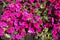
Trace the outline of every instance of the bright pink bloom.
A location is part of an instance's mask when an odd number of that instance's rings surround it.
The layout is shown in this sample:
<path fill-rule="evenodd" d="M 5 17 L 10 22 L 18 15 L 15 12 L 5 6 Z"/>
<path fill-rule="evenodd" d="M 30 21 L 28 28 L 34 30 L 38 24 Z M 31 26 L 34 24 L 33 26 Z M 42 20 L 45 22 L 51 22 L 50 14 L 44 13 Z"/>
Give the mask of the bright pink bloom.
<path fill-rule="evenodd" d="M 36 29 L 36 32 L 40 32 L 42 28 L 40 27 Z"/>
<path fill-rule="evenodd" d="M 37 32 L 41 31 L 41 28 L 37 22 L 35 24 L 34 22 L 34 27 L 35 27 Z"/>
<path fill-rule="evenodd" d="M 39 0 L 35 0 L 38 2 L 39 2 Z"/>
<path fill-rule="evenodd" d="M 53 34 L 57 34 L 57 32 L 54 28 L 51 33 Z"/>
<path fill-rule="evenodd" d="M 11 20 L 15 20 L 15 18 L 16 18 L 14 13 L 12 13 L 10 14 Z"/>
<path fill-rule="evenodd" d="M 60 10 L 56 10 L 55 13 L 56 16 L 60 17 Z"/>
<path fill-rule="evenodd" d="M 16 8 L 20 8 L 21 4 L 18 2 L 17 2 L 14 4 Z"/>
<path fill-rule="evenodd" d="M 54 22 L 54 18 L 52 16 L 52 25 Z"/>
<path fill-rule="evenodd" d="M 41 24 L 44 22 L 40 19 L 39 22 Z"/>
<path fill-rule="evenodd" d="M 39 21 L 40 20 L 40 16 L 38 15 L 36 16 L 35 17 L 36 21 Z"/>
<path fill-rule="evenodd" d="M 25 26 L 25 22 L 20 22 L 18 23 L 22 26 Z"/>
<path fill-rule="evenodd" d="M 27 16 L 23 16 L 22 18 L 24 21 L 28 20 L 28 17 Z"/>
<path fill-rule="evenodd" d="M 4 33 L 4 31 L 1 27 L 0 29 L 0 35 L 1 37 Z"/>
<path fill-rule="evenodd" d="M 29 0 L 30 2 L 34 2 L 34 0 Z"/>
<path fill-rule="evenodd" d="M 6 32 L 9 33 L 13 33 L 14 32 L 14 28 L 12 27 L 8 27 L 10 28 L 7 28 Z"/>
<path fill-rule="evenodd" d="M 16 38 L 19 39 L 21 38 L 21 36 L 18 32 L 18 34 L 16 34 Z"/>
<path fill-rule="evenodd" d="M 6 0 L 7 2 L 11 2 L 11 0 Z"/>
<path fill-rule="evenodd" d="M 34 34 L 35 33 L 33 28 L 29 27 L 29 28 L 28 32 L 32 34 Z"/>
<path fill-rule="evenodd" d="M 59 9 L 60 7 L 60 3 L 56 3 L 56 5 L 54 5 L 55 9 Z"/>
<path fill-rule="evenodd" d="M 36 21 L 34 24 L 34 27 L 38 29 L 39 27 L 39 25 Z"/>
<path fill-rule="evenodd" d="M 30 22 L 33 23 L 36 21 L 32 18 L 31 20 L 30 18 Z"/>
<path fill-rule="evenodd" d="M 53 29 L 51 33 L 52 33 L 53 40 L 54 39 L 58 39 L 58 36 L 56 35 L 57 33 L 56 29 Z"/>
<path fill-rule="evenodd" d="M 55 40 L 58 39 L 58 36 L 54 34 L 52 36 Z"/>
<path fill-rule="evenodd" d="M 28 28 L 28 24 L 26 22 L 25 24 L 25 28 Z"/>
<path fill-rule="evenodd" d="M 30 9 L 30 12 L 33 13 L 34 12 L 34 8 Z"/>
<path fill-rule="evenodd" d="M 48 0 L 52 3 L 54 3 L 55 0 L 51 1 L 53 0 Z"/>
<path fill-rule="evenodd" d="M 18 22 L 15 18 L 14 25 L 14 26 L 18 26 Z"/>
<path fill-rule="evenodd" d="M 35 6 L 35 7 L 39 8 L 37 7 L 40 7 L 40 3 L 36 3 Z"/>
<path fill-rule="evenodd" d="M 23 0 L 16 0 L 16 2 L 21 2 Z"/>
<path fill-rule="evenodd" d="M 25 36 L 26 34 L 25 30 L 24 32 L 22 31 L 21 31 L 21 36 Z"/>
<path fill-rule="evenodd" d="M 13 24 L 13 21 L 12 20 L 8 20 L 10 21 L 7 21 L 7 24 L 10 28 Z"/>
<path fill-rule="evenodd" d="M 1 17 L 2 20 L 7 20 L 9 17 L 11 12 L 8 10 L 6 11 L 5 11 Z"/>
<path fill-rule="evenodd" d="M 11 38 L 9 40 L 15 39 L 16 38 L 15 34 L 11 34 Z"/>
<path fill-rule="evenodd" d="M 18 30 L 19 30 L 21 26 L 15 26 L 15 29 Z"/>
<path fill-rule="evenodd" d="M 4 27 L 8 25 L 4 22 L 0 22 L 0 27 Z"/>
<path fill-rule="evenodd" d="M 20 17 L 21 13 L 16 13 L 14 14 L 18 17 Z"/>

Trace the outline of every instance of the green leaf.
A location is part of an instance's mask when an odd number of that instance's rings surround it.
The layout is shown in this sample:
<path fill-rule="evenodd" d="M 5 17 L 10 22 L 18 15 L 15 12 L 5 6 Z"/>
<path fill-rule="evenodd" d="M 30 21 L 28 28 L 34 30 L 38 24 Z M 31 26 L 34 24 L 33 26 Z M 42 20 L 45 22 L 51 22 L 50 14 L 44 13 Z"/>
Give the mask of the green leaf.
<path fill-rule="evenodd" d="M 7 6 L 6 5 L 6 4 L 3 0 L 3 7 Z"/>
<path fill-rule="evenodd" d="M 38 13 L 38 8 L 37 8 L 33 11 L 36 13 Z"/>
<path fill-rule="evenodd" d="M 44 28 L 43 31 L 48 32 L 48 28 Z"/>
<path fill-rule="evenodd" d="M 7 38 L 11 38 L 11 35 L 9 34 L 5 34 L 3 35 Z"/>
<path fill-rule="evenodd" d="M 23 38 L 22 36 L 21 40 L 25 40 L 24 36 Z"/>
<path fill-rule="evenodd" d="M 35 4 L 35 3 L 31 3 L 33 7 Z"/>
<path fill-rule="evenodd" d="M 15 32 L 14 30 L 14 34 L 17 34 L 18 33 L 17 29 Z"/>
<path fill-rule="evenodd" d="M 46 16 L 43 17 L 45 18 L 43 19 L 48 20 L 48 17 Z"/>
<path fill-rule="evenodd" d="M 42 10 L 44 8 L 43 4 L 41 4 L 40 7 Z"/>

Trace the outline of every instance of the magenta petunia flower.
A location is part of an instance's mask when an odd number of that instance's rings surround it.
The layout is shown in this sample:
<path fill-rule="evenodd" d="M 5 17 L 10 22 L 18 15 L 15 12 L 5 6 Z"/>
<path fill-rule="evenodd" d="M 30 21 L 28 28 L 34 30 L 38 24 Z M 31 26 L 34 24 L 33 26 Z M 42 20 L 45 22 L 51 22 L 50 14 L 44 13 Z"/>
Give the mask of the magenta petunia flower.
<path fill-rule="evenodd" d="M 39 8 L 37 7 L 40 7 L 40 3 L 36 3 L 35 6 L 35 7 Z"/>
<path fill-rule="evenodd" d="M 58 36 L 54 34 L 52 35 L 53 39 L 57 40 L 58 38 Z"/>
<path fill-rule="evenodd" d="M 35 21 L 32 17 L 30 20 L 31 23 L 34 23 Z"/>
<path fill-rule="evenodd" d="M 36 23 L 35 21 L 34 26 L 37 30 L 39 27 L 40 27 L 37 21 Z"/>
<path fill-rule="evenodd" d="M 37 32 L 41 31 L 41 27 L 39 25 L 37 21 L 35 24 L 34 22 L 34 27 L 35 27 Z"/>
<path fill-rule="evenodd" d="M 16 37 L 16 35 L 15 34 L 11 34 L 11 38 L 9 40 L 15 39 Z"/>
<path fill-rule="evenodd" d="M 16 0 L 16 2 L 21 2 L 23 0 Z"/>
<path fill-rule="evenodd" d="M 32 34 L 34 34 L 35 33 L 33 28 L 29 27 L 29 28 L 28 32 Z"/>
<path fill-rule="evenodd" d="M 18 26 L 18 22 L 15 18 L 14 25 L 14 26 Z"/>
<path fill-rule="evenodd" d="M 18 17 L 20 17 L 21 13 L 16 13 L 14 14 Z"/>
<path fill-rule="evenodd" d="M 51 33 L 53 34 L 57 34 L 57 32 L 54 28 Z"/>
<path fill-rule="evenodd" d="M 25 22 L 20 22 L 18 23 L 22 26 L 25 26 Z"/>
<path fill-rule="evenodd" d="M 44 22 L 40 19 L 39 22 L 41 24 Z"/>
<path fill-rule="evenodd" d="M 16 38 L 19 39 L 21 39 L 22 36 L 18 33 L 17 35 L 16 33 Z"/>
<path fill-rule="evenodd" d="M 34 12 L 34 8 L 31 8 L 30 11 L 30 13 L 33 13 Z"/>
<path fill-rule="evenodd" d="M 54 22 L 54 18 L 52 18 L 52 25 Z"/>
<path fill-rule="evenodd" d="M 11 12 L 8 10 L 6 11 L 5 11 L 1 17 L 1 20 L 7 20 L 9 17 Z"/>
<path fill-rule="evenodd" d="M 54 4 L 55 9 L 60 9 L 60 4 L 58 3 L 57 2 L 55 6 Z"/>
<path fill-rule="evenodd" d="M 39 2 L 39 0 L 35 0 L 38 2 Z"/>
<path fill-rule="evenodd" d="M 7 26 L 7 23 L 3 22 L 0 22 L 0 27 L 2 27 L 2 28 Z"/>
<path fill-rule="evenodd" d="M 0 35 L 1 37 L 4 33 L 4 32 L 3 28 L 0 28 Z"/>
<path fill-rule="evenodd" d="M 18 2 L 15 3 L 16 8 L 20 8 L 21 4 Z"/>
<path fill-rule="evenodd" d="M 22 19 L 23 20 L 25 21 L 28 20 L 28 16 L 23 16 Z"/>
<path fill-rule="evenodd" d="M 18 30 L 20 29 L 20 26 L 15 26 L 15 29 Z"/>
<path fill-rule="evenodd" d="M 60 32 L 60 27 L 58 30 L 59 34 Z"/>
<path fill-rule="evenodd" d="M 60 17 L 60 10 L 56 10 L 54 14 L 59 17 Z"/>
<path fill-rule="evenodd" d="M 14 13 L 12 13 L 10 14 L 11 20 L 13 20 L 14 22 L 15 18 L 16 18 Z"/>
<path fill-rule="evenodd" d="M 34 2 L 34 0 L 29 0 L 30 2 Z"/>
<path fill-rule="evenodd" d="M 36 21 L 39 21 L 40 20 L 40 16 L 38 15 L 36 16 L 35 17 Z"/>
<path fill-rule="evenodd" d="M 28 28 L 29 25 L 26 23 L 25 24 L 25 28 Z"/>
<path fill-rule="evenodd" d="M 53 0 L 48 0 L 52 3 L 54 3 L 55 0 L 51 1 Z"/>
<path fill-rule="evenodd" d="M 6 0 L 7 2 L 11 2 L 11 0 Z"/>
<path fill-rule="evenodd" d="M 21 31 L 21 36 L 25 36 L 26 34 L 26 32 L 25 31 Z"/>
<path fill-rule="evenodd" d="M 36 32 L 40 32 L 42 28 L 40 27 L 36 29 Z"/>
<path fill-rule="evenodd" d="M 9 33 L 13 33 L 14 32 L 14 28 L 12 27 L 8 27 L 10 28 L 7 28 L 6 32 Z"/>

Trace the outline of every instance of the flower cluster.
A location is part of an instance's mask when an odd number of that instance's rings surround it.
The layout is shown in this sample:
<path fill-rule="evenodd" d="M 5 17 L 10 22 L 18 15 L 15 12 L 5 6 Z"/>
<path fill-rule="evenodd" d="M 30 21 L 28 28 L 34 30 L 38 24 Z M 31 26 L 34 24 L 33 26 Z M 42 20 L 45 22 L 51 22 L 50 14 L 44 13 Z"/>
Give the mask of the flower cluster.
<path fill-rule="evenodd" d="M 5 0 L 1 1 L 3 2 L 3 6 L 2 11 L 3 12 L 0 17 L 0 35 L 1 37 L 5 36 L 4 37 L 9 39 L 7 40 L 16 40 L 14 39 L 19 40 L 27 35 L 28 33 L 33 35 L 34 34 L 38 34 L 34 36 L 36 36 L 38 39 L 40 37 L 41 40 L 58 40 L 59 38 L 58 34 L 60 34 L 60 4 L 59 6 L 60 2 L 59 0 L 52 0 L 54 1 L 50 0 L 46 1 L 48 0 L 11 0 L 13 1 L 9 0 L 3 1 Z"/>

